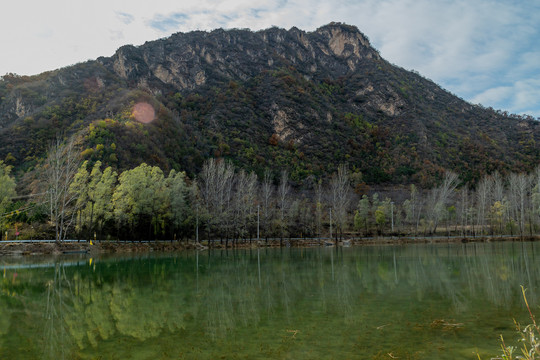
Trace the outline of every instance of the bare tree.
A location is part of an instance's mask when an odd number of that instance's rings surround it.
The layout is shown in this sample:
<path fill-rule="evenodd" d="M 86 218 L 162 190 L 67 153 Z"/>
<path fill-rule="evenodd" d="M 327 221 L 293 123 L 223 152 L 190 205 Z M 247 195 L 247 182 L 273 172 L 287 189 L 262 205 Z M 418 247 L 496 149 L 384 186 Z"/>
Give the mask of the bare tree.
<path fill-rule="evenodd" d="M 503 226 L 504 220 L 507 214 L 507 200 L 505 192 L 505 184 L 503 179 L 499 172 L 492 173 L 491 201 L 492 203 L 490 209 L 490 219 L 492 226 L 491 233 L 493 234 L 496 229 L 501 235 L 503 232 Z"/>
<path fill-rule="evenodd" d="M 526 204 L 527 194 L 529 186 L 529 180 L 527 175 L 523 174 L 518 174 L 512 173 L 510 176 L 510 201 L 513 212 L 516 220 L 518 221 L 520 235 L 522 238 L 525 230 L 525 220 Z"/>
<path fill-rule="evenodd" d="M 502 202 L 504 199 L 505 188 L 503 179 L 499 172 L 495 172 L 492 176 L 492 199 L 494 202 L 498 201 Z"/>
<path fill-rule="evenodd" d="M 230 218 L 228 214 L 231 209 L 231 201 L 234 172 L 233 166 L 223 161 L 212 159 L 208 159 L 204 164 L 197 183 L 199 187 L 200 200 L 202 207 L 205 211 L 208 218 L 207 223 L 209 230 L 214 226 L 222 229 L 225 224 L 230 223 Z"/>
<path fill-rule="evenodd" d="M 80 155 L 75 146 L 73 138 L 64 144 L 58 137 L 50 147 L 44 168 L 43 181 L 43 185 L 46 190 L 50 209 L 50 218 L 55 228 L 55 238 L 57 242 L 64 240 L 76 214 L 76 201 L 78 194 L 76 191 L 69 191 L 81 162 Z"/>
<path fill-rule="evenodd" d="M 286 170 L 282 170 L 280 182 L 278 189 L 278 198 L 280 210 L 280 218 L 281 236 L 280 245 L 282 245 L 283 238 L 287 212 L 289 201 L 288 197 L 290 192 L 290 186 L 288 183 L 288 173 Z"/>
<path fill-rule="evenodd" d="M 254 172 L 248 175 L 243 169 L 236 176 L 236 184 L 234 197 L 234 207 L 237 215 L 236 218 L 235 228 L 239 233 L 240 236 L 244 238 L 249 233 L 250 227 L 250 223 L 253 219 L 254 210 L 256 195 L 257 178 Z"/>
<path fill-rule="evenodd" d="M 531 218 L 530 223 L 531 221 L 531 232 L 533 227 L 537 229 L 540 213 L 540 166 L 538 166 L 531 175 L 531 185 L 530 183 L 531 191 L 531 202 L 530 200 L 531 207 L 530 214 Z"/>
<path fill-rule="evenodd" d="M 322 198 L 323 192 L 322 181 L 320 178 L 315 185 L 315 196 L 316 202 L 315 206 L 316 214 L 316 229 L 317 237 L 319 238 L 321 237 L 322 215 L 323 204 L 322 203 Z"/>
<path fill-rule="evenodd" d="M 493 182 L 490 176 L 484 176 L 478 184 L 476 192 L 477 210 L 478 211 L 477 218 L 477 227 L 483 236 L 485 234 L 486 218 L 487 209 L 490 204 L 490 196 L 492 189 L 492 184 Z"/>
<path fill-rule="evenodd" d="M 268 239 L 269 227 L 270 222 L 272 214 L 271 204 L 273 189 L 270 170 L 266 169 L 264 175 L 263 181 L 261 185 L 261 192 L 262 214 L 262 226 L 266 239 Z"/>
<path fill-rule="evenodd" d="M 469 204 L 469 190 L 465 185 L 459 192 L 459 214 L 458 216 L 460 220 L 461 234 L 463 236 L 467 236 L 467 234 L 469 223 L 469 215 L 470 211 Z"/>
<path fill-rule="evenodd" d="M 414 230 L 415 235 L 418 235 L 418 230 L 421 214 L 422 205 L 421 201 L 421 197 L 418 190 L 414 184 L 410 184 L 410 198 L 404 201 L 403 206 L 405 213 L 405 220 Z"/>
<path fill-rule="evenodd" d="M 446 204 L 450 196 L 456 188 L 458 183 L 458 178 L 457 174 L 447 171 L 444 176 L 443 182 L 440 186 L 436 188 L 431 190 L 428 200 L 427 214 L 430 221 L 432 225 L 432 233 L 435 233 L 439 222 L 443 213 L 445 209 Z"/>
<path fill-rule="evenodd" d="M 350 203 L 351 193 L 350 178 L 346 164 L 342 164 L 338 167 L 338 171 L 333 175 L 330 183 L 331 199 L 331 205 L 336 219 L 335 223 L 337 228 L 336 235 L 343 236 L 343 232 L 347 217 L 347 211 Z"/>

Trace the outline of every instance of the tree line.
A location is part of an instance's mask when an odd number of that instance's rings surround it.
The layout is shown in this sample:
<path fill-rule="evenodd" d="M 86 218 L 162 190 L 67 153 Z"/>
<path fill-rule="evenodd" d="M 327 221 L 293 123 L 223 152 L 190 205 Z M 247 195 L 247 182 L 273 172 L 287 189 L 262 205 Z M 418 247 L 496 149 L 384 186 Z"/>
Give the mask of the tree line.
<path fill-rule="evenodd" d="M 0 204 L 2 233 L 16 225 L 39 223 L 48 229 L 48 235 L 60 241 L 67 238 L 140 240 L 145 239 L 217 239 L 225 242 L 257 239 L 279 239 L 281 244 L 289 238 L 331 237 L 335 240 L 353 237 L 454 235 L 463 237 L 509 235 L 524 237 L 535 235 L 540 228 L 540 167 L 530 174 L 512 173 L 505 176 L 498 173 L 485 176 L 475 185 L 462 184 L 455 173 L 446 172 L 436 187 L 425 190 L 412 185 L 393 192 L 383 191 L 360 194 L 352 186 L 354 176 L 346 164 L 339 165 L 337 171 L 327 179 L 309 179 L 307 188 L 294 187 L 286 170 L 272 172 L 268 169 L 260 176 L 235 167 L 232 163 L 222 159 L 207 159 L 198 175 L 191 180 L 185 173 L 173 170 L 166 174 L 158 167 L 143 164 L 120 173 L 98 161 L 92 164 L 87 161 L 82 162 L 75 142 L 64 143 L 57 141 L 50 147 L 48 156 L 41 169 L 41 177 L 37 191 L 42 197 L 30 197 L 26 202 L 16 201 L 15 182 L 7 165 L 0 161 Z"/>

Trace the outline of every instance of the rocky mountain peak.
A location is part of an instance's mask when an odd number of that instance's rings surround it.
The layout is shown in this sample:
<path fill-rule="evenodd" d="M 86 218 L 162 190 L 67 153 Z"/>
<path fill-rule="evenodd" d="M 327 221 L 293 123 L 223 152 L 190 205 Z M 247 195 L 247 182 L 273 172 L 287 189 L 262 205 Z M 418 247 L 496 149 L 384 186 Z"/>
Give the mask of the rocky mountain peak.
<path fill-rule="evenodd" d="M 367 37 L 359 31 L 357 27 L 340 23 L 334 23 L 334 22 L 316 29 L 316 33 L 326 36 L 329 40 L 329 45 L 335 54 L 339 56 L 354 54 L 359 57 L 361 52 L 362 48 L 371 52 L 375 52 L 379 58 L 380 57 L 375 49 L 373 49 Z M 353 49 L 349 49 L 350 53 L 346 51 L 349 46 Z"/>
<path fill-rule="evenodd" d="M 142 87 L 150 87 L 156 81 L 170 85 L 181 90 L 192 89 L 205 84 L 209 78 L 227 78 L 231 80 L 244 80 L 263 71 L 290 64 L 308 69 L 308 73 L 323 72 L 333 77 L 343 76 L 352 71 L 356 71 L 359 63 L 366 59 L 381 60 L 378 52 L 370 46 L 369 40 L 356 27 L 337 23 L 331 23 L 312 32 L 306 32 L 294 27 L 289 30 L 274 27 L 256 32 L 243 29 L 224 30 L 220 29 L 209 32 L 196 31 L 187 33 L 177 33 L 168 38 L 146 43 L 138 47 L 129 45 L 121 47 L 112 57 L 98 59 L 123 79 L 136 80 Z M 340 66 L 333 64 L 337 56 L 342 62 Z"/>

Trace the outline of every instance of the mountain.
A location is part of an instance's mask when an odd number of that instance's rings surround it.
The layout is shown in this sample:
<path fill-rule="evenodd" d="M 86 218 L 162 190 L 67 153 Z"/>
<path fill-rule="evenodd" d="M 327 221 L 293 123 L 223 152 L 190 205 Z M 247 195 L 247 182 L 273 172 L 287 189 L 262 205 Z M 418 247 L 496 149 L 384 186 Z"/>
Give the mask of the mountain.
<path fill-rule="evenodd" d="M 29 77 L 7 74 L 0 81 L 0 159 L 15 166 L 19 174 L 32 170 L 45 155 L 49 143 L 57 136 L 77 135 L 83 147 L 83 156 L 91 161 L 99 160 L 122 170 L 143 162 L 169 169 L 185 170 L 191 176 L 198 172 L 204 160 L 210 157 L 224 157 L 239 166 L 261 174 L 266 167 L 273 170 L 288 169 L 293 180 L 301 182 L 313 176 L 328 175 L 344 162 L 366 183 L 398 183 L 413 182 L 428 186 L 446 169 L 459 173 L 463 181 L 473 181 L 490 172 L 528 171 L 540 161 L 540 124 L 532 118 L 512 115 L 468 103 L 415 72 L 407 71 L 384 60 L 356 27 L 332 22 L 312 32 L 274 28 L 254 32 L 241 29 L 180 33 L 136 47 L 129 45 L 121 47 L 114 55 Z"/>

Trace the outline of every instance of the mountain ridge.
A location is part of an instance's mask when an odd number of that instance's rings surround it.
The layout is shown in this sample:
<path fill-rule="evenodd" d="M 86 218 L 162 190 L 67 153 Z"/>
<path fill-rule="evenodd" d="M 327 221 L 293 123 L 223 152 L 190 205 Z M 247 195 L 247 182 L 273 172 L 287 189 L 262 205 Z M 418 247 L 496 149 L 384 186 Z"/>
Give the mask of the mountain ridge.
<path fill-rule="evenodd" d="M 536 144 L 540 136 L 539 123 L 530 117 L 512 116 L 470 104 L 419 75 L 388 63 L 356 27 L 339 23 L 331 23 L 308 33 L 294 27 L 288 30 L 272 28 L 255 32 L 236 29 L 179 33 L 138 46 L 124 45 L 111 56 L 30 77 L 4 76 L 0 82 L 0 157 L 23 172 L 33 169 L 44 155 L 47 143 L 58 134 L 77 134 L 83 144 L 85 158 L 106 163 L 123 170 L 143 161 L 167 169 L 185 170 L 193 176 L 207 157 L 225 157 L 241 167 L 261 173 L 267 168 L 289 170 L 296 182 L 332 173 L 344 161 L 366 183 L 433 183 L 446 169 L 459 173 L 464 181 L 475 181 L 488 172 L 530 171 L 539 161 L 540 153 Z M 137 122 L 133 114 L 133 106 L 143 101 L 155 109 L 156 119 L 148 124 Z"/>

